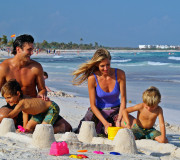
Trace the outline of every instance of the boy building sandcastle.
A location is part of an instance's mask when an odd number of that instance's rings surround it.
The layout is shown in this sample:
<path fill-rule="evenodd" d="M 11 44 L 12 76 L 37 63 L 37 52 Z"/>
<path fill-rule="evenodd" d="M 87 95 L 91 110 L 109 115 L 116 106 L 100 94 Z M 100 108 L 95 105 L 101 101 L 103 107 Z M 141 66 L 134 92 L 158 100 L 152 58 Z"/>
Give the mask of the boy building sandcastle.
<path fill-rule="evenodd" d="M 7 103 L 9 103 L 10 106 L 16 105 L 16 107 L 8 114 L 6 118 L 13 118 L 17 116 L 22 110 L 23 114 L 23 126 L 26 130 L 26 132 L 33 132 L 36 125 L 41 123 L 44 124 L 51 124 L 53 125 L 57 118 L 60 110 L 58 105 L 55 102 L 51 101 L 45 101 L 40 98 L 33 98 L 23 95 L 21 88 L 18 82 L 14 79 L 12 79 L 4 84 L 1 90 L 1 94 L 5 99 Z M 29 114 L 33 116 L 31 118 L 28 122 L 28 116 Z"/>
<path fill-rule="evenodd" d="M 130 122 L 128 117 L 128 113 L 135 112 L 133 111 L 138 111 L 137 116 L 137 124 L 134 125 L 131 129 L 135 137 L 135 139 L 144 139 L 142 138 L 149 139 L 154 139 L 160 143 L 168 143 L 168 141 L 166 137 L 165 125 L 164 120 L 162 107 L 158 106 L 161 100 L 161 95 L 159 91 L 156 87 L 151 86 L 145 91 L 144 92 L 142 97 L 143 99 L 143 103 L 138 104 L 132 107 L 131 107 L 124 109 L 123 113 L 123 117 L 124 117 L 126 122 L 127 128 L 130 128 Z M 154 128 L 153 127 L 158 116 L 159 120 L 160 132 Z"/>

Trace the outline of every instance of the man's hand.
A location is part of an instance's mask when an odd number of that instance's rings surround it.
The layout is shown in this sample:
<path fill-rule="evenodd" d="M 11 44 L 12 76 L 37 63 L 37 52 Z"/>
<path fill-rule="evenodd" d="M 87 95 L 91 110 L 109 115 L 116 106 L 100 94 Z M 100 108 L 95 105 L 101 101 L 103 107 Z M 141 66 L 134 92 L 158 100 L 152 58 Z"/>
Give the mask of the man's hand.
<path fill-rule="evenodd" d="M 49 97 L 48 97 L 44 94 L 38 94 L 37 98 L 41 98 L 45 101 L 49 101 L 50 100 Z"/>

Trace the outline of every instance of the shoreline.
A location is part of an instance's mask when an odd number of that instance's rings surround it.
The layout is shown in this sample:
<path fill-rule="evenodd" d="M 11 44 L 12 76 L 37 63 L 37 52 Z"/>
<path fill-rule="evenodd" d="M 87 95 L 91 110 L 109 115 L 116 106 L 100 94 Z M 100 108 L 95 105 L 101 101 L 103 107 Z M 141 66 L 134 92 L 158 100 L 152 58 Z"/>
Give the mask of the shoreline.
<path fill-rule="evenodd" d="M 128 53 L 130 52 L 135 53 L 139 53 L 143 52 L 141 53 L 150 52 L 171 52 L 169 53 L 173 52 L 172 53 L 176 52 L 180 52 L 180 50 L 139 50 L 141 49 L 133 50 L 113 50 L 109 49 L 108 51 L 112 53 Z M 71 49 L 64 50 L 58 49 L 60 52 L 60 54 L 54 54 L 56 55 L 67 54 L 71 53 L 72 55 L 72 53 L 76 54 L 79 53 L 77 54 L 84 53 L 95 53 L 96 50 L 83 50 L 75 49 L 69 50 Z M 0 51 L 0 58 L 2 58 L 4 56 L 11 56 L 9 57 L 14 56 L 9 53 L 8 55 L 8 52 L 5 51 Z M 47 52 L 40 52 L 37 54 L 34 52 L 32 56 L 35 55 L 48 55 L 46 56 L 55 55 L 51 53 L 49 54 L 45 53 Z"/>

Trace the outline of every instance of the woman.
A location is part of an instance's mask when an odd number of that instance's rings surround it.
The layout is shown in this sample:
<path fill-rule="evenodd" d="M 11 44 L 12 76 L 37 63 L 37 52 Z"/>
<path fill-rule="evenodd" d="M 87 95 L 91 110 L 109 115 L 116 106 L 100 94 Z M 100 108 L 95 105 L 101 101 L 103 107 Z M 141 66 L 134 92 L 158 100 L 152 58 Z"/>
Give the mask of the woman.
<path fill-rule="evenodd" d="M 126 127 L 122 116 L 122 112 L 126 107 L 126 79 L 125 72 L 122 70 L 114 68 L 111 68 L 110 64 L 111 60 L 111 54 L 105 49 L 101 48 L 96 51 L 91 60 L 86 63 L 82 64 L 79 69 L 73 72 L 74 77 L 73 82 L 74 85 L 81 85 L 84 81 L 88 80 L 88 87 L 90 102 L 90 107 L 87 112 L 85 116 L 81 121 L 94 121 L 96 129 L 97 134 L 107 134 L 107 128 L 114 125 L 119 126 Z M 134 117 L 130 116 L 131 126 L 135 123 Z M 121 103 L 119 98 L 121 94 Z M 81 122 L 78 128 L 80 128 Z"/>

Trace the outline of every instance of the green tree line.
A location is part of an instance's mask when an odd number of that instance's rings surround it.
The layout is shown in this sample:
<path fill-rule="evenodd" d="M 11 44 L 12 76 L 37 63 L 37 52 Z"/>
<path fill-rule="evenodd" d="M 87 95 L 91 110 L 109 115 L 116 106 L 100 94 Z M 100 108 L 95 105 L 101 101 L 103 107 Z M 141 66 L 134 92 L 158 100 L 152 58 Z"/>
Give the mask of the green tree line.
<path fill-rule="evenodd" d="M 48 43 L 45 39 L 42 43 L 39 42 L 35 43 L 35 47 L 41 49 L 81 49 L 83 50 L 96 49 L 100 47 L 105 47 L 101 45 L 98 45 L 98 44 L 96 41 L 93 45 L 92 43 L 88 44 L 82 44 L 84 43 L 79 44 L 71 42 L 67 43 L 62 42 L 58 43 L 60 42 L 52 42 Z"/>
<path fill-rule="evenodd" d="M 80 38 L 80 44 L 75 43 L 71 42 L 67 43 L 61 42 L 49 42 L 45 40 L 42 41 L 44 42 L 36 42 L 35 44 L 35 48 L 38 49 L 44 50 L 51 49 L 73 49 L 88 50 L 100 48 L 103 48 L 101 47 L 108 49 L 114 49 L 127 50 L 136 49 L 138 48 L 124 47 L 109 47 L 101 45 L 98 44 L 98 42 L 94 42 L 94 45 L 93 43 L 85 44 L 83 42 L 83 38 Z M 13 45 L 14 40 L 12 37 L 9 41 L 6 35 L 2 35 L 4 36 L 0 37 L 0 48 L 7 47 L 12 47 Z"/>
<path fill-rule="evenodd" d="M 100 47 L 105 47 L 101 45 L 98 45 L 98 42 L 95 42 L 93 45 L 92 43 L 88 44 L 82 44 L 83 40 L 81 37 L 80 40 L 81 43 L 79 44 L 71 42 L 67 43 L 61 42 L 48 42 L 45 40 L 44 39 L 42 43 L 40 42 L 33 43 L 35 44 L 35 48 L 43 50 L 50 49 L 80 49 L 85 50 L 92 49 L 96 49 Z M 4 36 L 0 37 L 0 46 L 1 48 L 6 47 L 12 47 L 13 45 L 14 40 L 12 37 L 9 41 L 6 35 L 2 35 Z"/>

